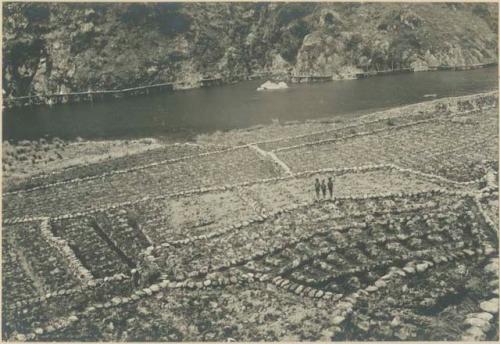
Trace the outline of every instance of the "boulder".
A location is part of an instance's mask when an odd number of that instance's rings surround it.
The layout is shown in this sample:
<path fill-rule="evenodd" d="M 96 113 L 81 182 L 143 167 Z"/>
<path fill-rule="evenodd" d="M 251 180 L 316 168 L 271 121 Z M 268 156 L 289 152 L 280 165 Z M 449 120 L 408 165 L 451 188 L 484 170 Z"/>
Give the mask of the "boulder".
<path fill-rule="evenodd" d="M 488 321 L 482 319 L 476 318 L 467 318 L 464 323 L 471 326 L 480 328 L 483 332 L 487 332 L 490 328 L 490 325 Z"/>
<path fill-rule="evenodd" d="M 19 341 L 23 342 L 27 340 L 25 339 L 27 339 L 25 335 L 21 334 L 17 334 L 16 336 L 16 340 Z"/>
<path fill-rule="evenodd" d="M 416 271 L 421 272 L 423 272 L 427 270 L 428 266 L 427 264 L 417 264 L 416 267 Z"/>
<path fill-rule="evenodd" d="M 257 91 L 271 90 L 286 89 L 288 88 L 288 85 L 284 82 L 275 83 L 270 81 L 267 81 L 257 88 Z"/>
<path fill-rule="evenodd" d="M 340 316 L 336 316 L 332 319 L 332 323 L 335 325 L 338 325 L 342 323 L 345 319 L 344 317 Z"/>
<path fill-rule="evenodd" d="M 315 297 L 320 298 L 324 295 L 324 292 L 322 290 L 318 290 L 315 295 Z"/>
<path fill-rule="evenodd" d="M 121 299 L 118 297 L 113 297 L 111 301 L 113 305 L 119 305 L 121 303 Z"/>
<path fill-rule="evenodd" d="M 484 333 L 481 328 L 477 327 L 471 327 L 466 331 L 466 335 L 469 335 L 470 337 L 473 341 L 477 341 L 481 340 L 484 336 Z"/>
<path fill-rule="evenodd" d="M 499 267 L 498 259 L 492 259 L 490 264 L 489 262 L 489 264 L 485 266 L 484 270 L 489 273 L 496 274 L 497 276 Z"/>
<path fill-rule="evenodd" d="M 396 327 L 400 325 L 401 323 L 400 319 L 397 315 L 396 317 L 394 317 L 390 324 L 392 328 L 393 327 Z"/>
<path fill-rule="evenodd" d="M 409 274 L 413 274 L 417 271 L 414 270 L 416 269 L 412 267 L 407 266 L 409 267 L 404 267 L 403 270 L 404 271 Z"/>
<path fill-rule="evenodd" d="M 485 312 L 481 312 L 483 313 L 472 313 L 467 316 L 467 318 L 476 318 L 489 322 L 493 317 L 493 315 L 489 313 Z"/>
<path fill-rule="evenodd" d="M 493 314 L 497 314 L 499 309 L 499 299 L 497 298 L 492 298 L 492 299 L 480 303 L 480 308 L 484 311 Z"/>

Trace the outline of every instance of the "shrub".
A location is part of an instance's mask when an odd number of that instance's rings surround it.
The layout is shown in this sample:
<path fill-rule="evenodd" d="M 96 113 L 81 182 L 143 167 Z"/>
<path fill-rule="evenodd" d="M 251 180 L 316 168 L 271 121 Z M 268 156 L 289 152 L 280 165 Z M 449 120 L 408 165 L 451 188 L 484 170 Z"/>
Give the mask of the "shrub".
<path fill-rule="evenodd" d="M 28 151 L 29 150 L 25 147 L 17 147 L 16 149 L 16 153 L 19 154 L 26 154 Z"/>
<path fill-rule="evenodd" d="M 388 118 L 387 121 L 387 125 L 390 126 L 395 126 L 396 124 L 394 119 L 392 118 Z"/>
<path fill-rule="evenodd" d="M 133 210 L 129 210 L 126 215 L 127 221 L 129 226 L 133 227 L 134 229 L 138 229 L 141 221 L 141 217 L 140 216 L 137 212 Z"/>
<path fill-rule="evenodd" d="M 303 20 L 299 20 L 289 29 L 290 31 L 293 35 L 302 39 L 308 34 L 310 33 L 310 29 L 308 24 Z"/>
<path fill-rule="evenodd" d="M 77 54 L 86 50 L 92 45 L 93 38 L 95 37 L 95 32 L 91 31 L 87 31 L 85 32 L 77 32 L 74 37 L 71 43 L 70 52 L 73 54 Z"/>
<path fill-rule="evenodd" d="M 279 9 L 277 17 L 277 21 L 280 26 L 286 25 L 292 21 L 296 19 L 301 18 L 312 13 L 316 6 L 316 4 L 302 3 L 290 3 L 284 5 Z"/>
<path fill-rule="evenodd" d="M 47 4 L 37 4 L 31 3 L 23 9 L 23 13 L 24 15 L 30 22 L 37 23 L 45 22 L 49 19 L 50 15 L 50 9 L 49 9 Z"/>
<path fill-rule="evenodd" d="M 27 155 L 23 154 L 20 154 L 16 156 L 17 160 L 22 161 L 27 161 L 28 159 Z"/>
<path fill-rule="evenodd" d="M 346 44 L 347 49 L 351 50 L 355 50 L 361 44 L 363 40 L 362 35 L 358 33 L 354 33 L 348 40 Z"/>
<path fill-rule="evenodd" d="M 192 19 L 189 15 L 180 12 L 181 7 L 179 4 L 171 3 L 160 3 L 155 5 L 155 20 L 158 24 L 159 29 L 161 33 L 169 35 L 173 35 L 184 32 L 188 31 L 191 25 Z"/>
<path fill-rule="evenodd" d="M 139 3 L 133 3 L 131 4 L 127 4 L 125 11 L 121 14 L 120 19 L 124 23 L 133 25 L 137 25 L 145 23 L 147 18 L 150 11 L 147 4 Z"/>

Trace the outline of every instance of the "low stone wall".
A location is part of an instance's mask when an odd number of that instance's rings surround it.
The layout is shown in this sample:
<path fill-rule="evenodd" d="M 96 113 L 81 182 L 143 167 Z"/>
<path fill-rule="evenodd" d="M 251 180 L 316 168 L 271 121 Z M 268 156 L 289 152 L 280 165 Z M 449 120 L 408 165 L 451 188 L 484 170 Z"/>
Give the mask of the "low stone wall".
<path fill-rule="evenodd" d="M 336 176 L 353 173 L 362 173 L 381 170 L 394 170 L 403 173 L 407 173 L 427 179 L 446 186 L 471 186 L 479 183 L 484 180 L 485 176 L 475 180 L 464 182 L 453 181 L 441 176 L 425 173 L 407 168 L 402 168 L 392 164 L 384 164 L 380 165 L 368 165 L 349 168 L 323 169 L 301 172 L 293 175 L 273 178 L 269 178 L 234 184 L 205 187 L 152 197 L 146 196 L 141 199 L 119 203 L 109 204 L 104 207 L 84 211 L 76 213 L 61 215 L 50 219 L 53 220 L 70 219 L 85 216 L 96 213 L 149 201 L 158 200 L 174 197 L 181 197 L 202 194 L 212 192 L 232 190 L 239 187 L 247 187 L 258 184 L 265 183 L 270 183 L 297 178 L 304 178 L 313 176 L 317 174 L 329 173 Z M 3 218 L 3 224 L 5 225 L 28 222 L 41 221 L 47 217 L 26 217 L 24 218 Z M 413 193 L 399 193 L 399 195 L 410 195 Z M 386 194 L 379 194 L 371 196 L 380 197 Z M 347 197 L 347 199 L 354 199 L 357 197 Z M 443 188 L 439 190 L 447 191 Z"/>
<path fill-rule="evenodd" d="M 408 123 L 392 127 L 373 130 L 354 134 L 338 138 L 305 143 L 297 146 L 292 146 L 275 149 L 276 152 L 292 149 L 304 146 L 321 144 L 331 142 L 344 140 L 350 138 L 374 134 L 381 131 L 394 130 L 433 121 L 441 120 L 443 115 L 452 115 L 457 116 L 493 108 L 498 106 L 498 92 L 488 92 L 483 94 L 460 97 L 452 97 L 423 103 L 422 106 L 430 107 L 437 112 L 436 117 Z M 128 169 L 111 171 L 100 175 L 92 176 L 43 185 L 27 189 L 5 192 L 3 196 L 16 194 L 48 188 L 71 183 L 76 183 L 126 173 L 170 163 L 173 163 L 184 160 L 195 159 L 198 157 L 224 153 L 234 150 L 251 147 L 259 144 L 277 142 L 290 139 L 299 138 L 341 130 L 352 127 L 385 121 L 385 118 L 377 118 L 373 120 L 367 117 L 367 120 L 360 124 L 355 124 L 351 126 L 340 128 L 329 129 L 322 131 L 290 137 L 266 140 L 212 151 L 204 153 L 160 161 L 153 163 L 140 166 L 134 166 Z M 403 108 L 413 109 L 415 105 L 411 105 Z"/>

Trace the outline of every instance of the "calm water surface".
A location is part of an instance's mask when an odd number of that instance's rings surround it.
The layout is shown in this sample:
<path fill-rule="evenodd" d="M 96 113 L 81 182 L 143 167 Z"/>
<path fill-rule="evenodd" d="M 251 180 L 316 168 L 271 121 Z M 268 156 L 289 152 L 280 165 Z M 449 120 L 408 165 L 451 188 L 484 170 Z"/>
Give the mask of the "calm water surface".
<path fill-rule="evenodd" d="M 453 72 L 449 71 L 414 73 L 376 77 L 360 80 L 349 80 L 310 84 L 292 84 L 289 89 L 257 93 L 256 88 L 264 81 L 247 81 L 232 85 L 175 92 L 103 102 L 59 105 L 54 107 L 47 106 L 10 110 L 3 114 L 3 137 L 10 140 L 35 139 L 45 136 L 72 139 L 79 137 L 87 139 L 158 137 L 162 136 L 191 135 L 229 129 L 249 127 L 253 125 L 271 123 L 272 119 L 278 119 L 282 122 L 293 120 L 303 120 L 325 117 L 348 118 L 379 109 L 415 103 L 435 98 L 424 98 L 425 94 L 436 94 L 437 98 L 469 94 L 498 89 L 497 67 L 468 71 Z"/>

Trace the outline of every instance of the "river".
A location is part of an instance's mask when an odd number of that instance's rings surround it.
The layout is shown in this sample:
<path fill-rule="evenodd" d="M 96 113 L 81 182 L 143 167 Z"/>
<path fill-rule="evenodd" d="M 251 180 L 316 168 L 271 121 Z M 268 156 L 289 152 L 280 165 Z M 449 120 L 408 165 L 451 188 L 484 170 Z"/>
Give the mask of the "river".
<path fill-rule="evenodd" d="M 348 80 L 303 84 L 292 84 L 285 90 L 257 92 L 256 88 L 265 80 L 246 81 L 231 85 L 171 92 L 161 94 L 93 103 L 67 104 L 50 107 L 44 106 L 7 110 L 3 115 L 3 139 L 13 140 L 36 139 L 43 137 L 98 139 L 176 136 L 185 138 L 200 133 L 209 133 L 214 131 L 248 127 L 259 124 L 267 124 L 276 119 L 282 122 L 296 120 L 300 121 L 326 117 L 348 118 L 377 110 L 435 99 L 424 95 L 435 94 L 437 98 L 464 95 L 498 89 L 498 67 L 465 71 L 446 71 L 424 72 L 381 76 L 358 80 Z"/>

